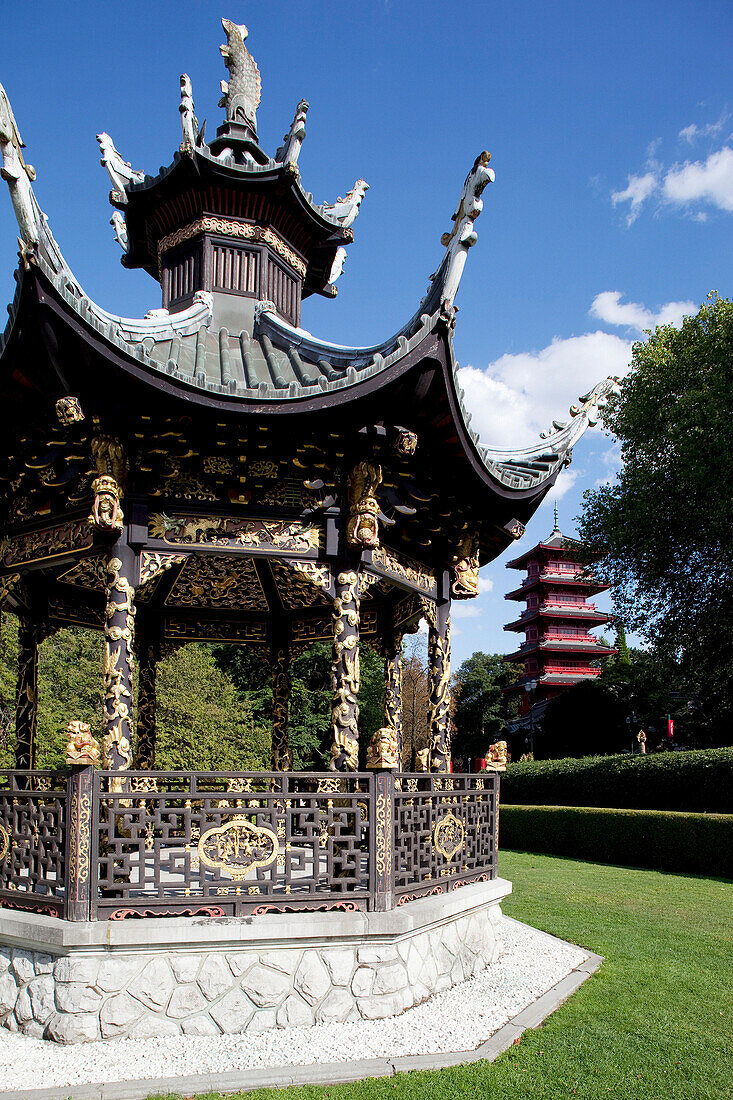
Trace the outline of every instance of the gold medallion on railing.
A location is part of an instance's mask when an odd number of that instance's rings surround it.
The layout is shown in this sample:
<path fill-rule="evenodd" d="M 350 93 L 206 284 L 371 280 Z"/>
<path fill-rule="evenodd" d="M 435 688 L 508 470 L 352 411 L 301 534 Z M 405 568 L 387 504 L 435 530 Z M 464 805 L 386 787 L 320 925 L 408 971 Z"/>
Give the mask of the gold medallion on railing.
<path fill-rule="evenodd" d="M 227 824 L 207 830 L 201 836 L 198 843 L 198 851 L 200 863 L 210 868 L 227 872 L 234 880 L 243 880 L 249 871 L 272 864 L 278 856 L 279 842 L 275 833 L 265 827 L 255 825 L 243 815 L 235 815 Z"/>
<path fill-rule="evenodd" d="M 0 863 L 4 860 L 8 853 L 10 844 L 10 837 L 6 828 L 2 825 L 0 825 Z"/>
<path fill-rule="evenodd" d="M 433 847 L 447 860 L 452 860 L 463 847 L 465 840 L 465 827 L 462 821 L 457 818 L 453 812 L 449 811 L 446 815 L 437 822 L 433 831 Z"/>

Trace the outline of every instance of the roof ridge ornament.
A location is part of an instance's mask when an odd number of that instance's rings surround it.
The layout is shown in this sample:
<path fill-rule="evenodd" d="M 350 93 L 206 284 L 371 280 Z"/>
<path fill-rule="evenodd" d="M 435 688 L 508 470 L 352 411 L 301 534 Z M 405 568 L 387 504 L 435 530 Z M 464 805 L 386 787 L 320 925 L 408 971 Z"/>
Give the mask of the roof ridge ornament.
<path fill-rule="evenodd" d="M 250 128 L 257 140 L 256 112 L 261 98 L 261 78 L 258 66 L 244 44 L 249 32 L 245 25 L 239 25 L 226 18 L 222 18 L 222 26 L 227 36 L 227 43 L 220 46 L 220 51 L 230 75 L 229 81 L 221 81 L 222 97 L 218 104 L 226 109 L 227 121 Z"/>
<path fill-rule="evenodd" d="M 323 203 L 321 209 L 327 216 L 337 221 L 344 228 L 351 227 L 357 216 L 369 184 L 360 177 L 342 199 L 340 196 L 334 204 Z"/>
<path fill-rule="evenodd" d="M 106 169 L 113 187 L 113 191 L 110 195 L 110 203 L 118 202 L 125 205 L 128 200 L 125 186 L 131 183 L 139 183 L 145 180 L 145 172 L 132 169 L 130 163 L 123 160 L 110 135 L 104 131 L 96 135 L 100 148 L 101 155 L 100 163 Z"/>
<path fill-rule="evenodd" d="M 283 140 L 284 144 L 278 149 L 275 155 L 275 163 L 290 164 L 296 166 L 302 144 L 306 135 L 306 115 L 309 108 L 308 100 L 302 99 L 299 103 L 288 133 L 284 135 Z"/>
<path fill-rule="evenodd" d="M 8 96 L 0 83 L 0 149 L 3 159 L 3 164 L 0 175 L 8 184 L 10 195 L 20 232 L 19 242 L 24 263 L 28 256 L 35 253 L 40 242 L 42 215 L 30 184 L 36 177 L 35 168 L 25 163 L 22 151 L 25 143 L 22 141 Z"/>
<path fill-rule="evenodd" d="M 476 243 L 477 237 L 474 227 L 474 222 L 484 208 L 480 196 L 487 185 L 494 182 L 495 172 L 488 166 L 491 159 L 491 153 L 485 150 L 480 153 L 467 177 L 457 206 L 452 216 L 454 225 L 451 231 L 442 235 L 441 243 L 446 249 L 446 256 L 439 268 L 431 277 L 432 282 L 442 278 L 443 285 L 441 299 L 444 306 L 451 307 L 458 290 L 467 255 L 468 249 Z"/>
<path fill-rule="evenodd" d="M 191 81 L 187 73 L 180 75 L 181 102 L 179 107 L 183 140 L 180 148 L 181 152 L 192 152 L 195 147 L 201 143 L 202 133 L 199 129 L 199 124 L 195 112 Z"/>

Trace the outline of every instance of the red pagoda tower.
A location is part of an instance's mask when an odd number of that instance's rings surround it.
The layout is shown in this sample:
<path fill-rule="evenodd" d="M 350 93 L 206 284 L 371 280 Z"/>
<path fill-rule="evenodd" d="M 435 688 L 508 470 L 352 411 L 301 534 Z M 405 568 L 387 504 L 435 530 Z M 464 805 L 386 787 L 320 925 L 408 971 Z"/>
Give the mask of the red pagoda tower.
<path fill-rule="evenodd" d="M 537 717 L 537 707 L 580 681 L 600 675 L 599 659 L 616 653 L 588 632 L 609 620 L 609 616 L 587 602 L 588 598 L 609 588 L 589 577 L 580 560 L 580 543 L 563 535 L 558 526 L 556 507 L 554 529 L 548 540 L 539 543 L 520 557 L 507 562 L 507 568 L 526 569 L 527 574 L 520 587 L 505 595 L 506 600 L 526 601 L 526 608 L 519 617 L 505 626 L 505 630 L 525 633 L 525 640 L 518 650 L 508 655 L 505 660 L 523 665 L 524 675 L 504 691 L 519 694 L 519 716 L 527 715 L 532 705 Z"/>

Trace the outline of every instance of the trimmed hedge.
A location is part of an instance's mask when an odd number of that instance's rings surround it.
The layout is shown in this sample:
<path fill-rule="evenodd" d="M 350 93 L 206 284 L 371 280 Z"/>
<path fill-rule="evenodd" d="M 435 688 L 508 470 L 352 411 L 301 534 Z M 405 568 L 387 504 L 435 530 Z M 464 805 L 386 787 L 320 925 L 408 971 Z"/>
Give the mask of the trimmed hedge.
<path fill-rule="evenodd" d="M 611 809 L 590 807 L 500 805 L 500 846 L 512 849 L 604 863 L 733 878 L 733 815 L 711 815 L 662 811 Z"/>
<path fill-rule="evenodd" d="M 733 747 L 682 752 L 578 758 L 510 763 L 502 780 L 502 797 L 507 803 L 527 805 L 586 806 L 686 811 L 724 814 L 733 812 Z"/>

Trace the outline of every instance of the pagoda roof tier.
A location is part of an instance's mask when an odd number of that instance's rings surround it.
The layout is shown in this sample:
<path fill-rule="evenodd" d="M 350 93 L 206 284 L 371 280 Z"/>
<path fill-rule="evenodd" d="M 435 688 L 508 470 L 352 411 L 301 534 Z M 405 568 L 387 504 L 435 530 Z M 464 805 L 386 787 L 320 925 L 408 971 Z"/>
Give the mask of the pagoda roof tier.
<path fill-rule="evenodd" d="M 611 620 L 612 616 L 598 611 L 592 606 L 574 608 L 569 607 L 545 608 L 532 609 L 529 613 L 525 612 L 517 619 L 505 625 L 503 630 L 523 632 L 529 624 L 535 623 L 538 619 L 579 621 L 588 623 L 589 627 L 603 624 Z"/>
<path fill-rule="evenodd" d="M 565 652 L 570 653 L 591 653 L 596 656 L 612 656 L 618 651 L 614 648 L 605 646 L 597 639 L 591 637 L 580 640 L 572 638 L 547 641 L 540 639 L 504 657 L 504 661 L 514 661 L 521 660 L 538 652 L 547 653 Z"/>
<path fill-rule="evenodd" d="M 505 568 L 523 569 L 528 561 L 546 554 L 556 554 L 560 550 L 565 557 L 572 560 L 574 556 L 580 558 L 584 552 L 581 542 L 564 535 L 556 526 L 549 539 L 539 542 L 535 546 L 518 557 L 505 563 Z"/>
<path fill-rule="evenodd" d="M 532 591 L 541 588 L 565 588 L 577 592 L 583 591 L 590 595 L 594 595 L 607 590 L 612 586 L 597 581 L 589 577 L 581 579 L 567 577 L 555 572 L 555 574 L 541 574 L 526 579 L 520 587 L 506 594 L 504 598 L 508 600 L 522 600 Z"/>
<path fill-rule="evenodd" d="M 545 687 L 568 687 L 587 679 L 593 679 L 600 675 L 600 669 L 579 673 L 575 672 L 538 674 L 528 675 L 510 685 L 500 688 L 503 693 L 515 693 L 523 691 L 526 683 L 534 682 Z"/>

